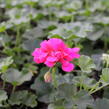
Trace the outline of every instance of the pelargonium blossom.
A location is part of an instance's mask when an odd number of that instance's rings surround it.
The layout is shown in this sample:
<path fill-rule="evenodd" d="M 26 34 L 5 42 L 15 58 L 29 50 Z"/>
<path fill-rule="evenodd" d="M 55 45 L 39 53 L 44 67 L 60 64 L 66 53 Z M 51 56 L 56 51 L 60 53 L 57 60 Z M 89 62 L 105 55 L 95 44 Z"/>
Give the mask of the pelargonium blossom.
<path fill-rule="evenodd" d="M 44 63 L 46 66 L 51 67 L 55 66 L 55 64 L 59 62 L 60 63 L 61 63 L 63 71 L 69 72 L 73 70 L 74 68 L 74 64 L 70 62 L 74 59 L 77 58 L 81 57 L 79 56 L 81 55 L 77 53 L 80 51 L 80 48 L 74 47 L 76 48 L 70 48 L 60 39 L 56 38 L 52 38 L 48 40 L 44 40 L 42 43 L 41 41 L 40 48 L 36 48 L 33 52 L 32 55 L 34 58 L 34 62 L 39 63 L 37 64 L 42 63 Z"/>

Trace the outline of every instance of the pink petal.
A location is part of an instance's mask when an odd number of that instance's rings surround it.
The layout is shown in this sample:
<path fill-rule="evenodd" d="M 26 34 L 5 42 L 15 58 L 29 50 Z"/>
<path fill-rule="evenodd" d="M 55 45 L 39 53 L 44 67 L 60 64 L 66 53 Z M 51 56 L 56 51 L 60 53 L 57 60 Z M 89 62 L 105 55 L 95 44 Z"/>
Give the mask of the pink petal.
<path fill-rule="evenodd" d="M 57 58 L 55 57 L 49 56 L 47 59 L 47 61 L 52 62 L 56 62 L 57 60 Z"/>
<path fill-rule="evenodd" d="M 76 48 L 72 48 L 72 52 L 75 52 L 76 53 L 80 51 L 80 48 L 74 47 Z"/>
<path fill-rule="evenodd" d="M 36 57 L 33 58 L 34 62 L 38 63 L 36 64 L 42 63 L 40 59 Z"/>
<path fill-rule="evenodd" d="M 52 67 L 56 64 L 53 62 L 45 61 L 45 63 L 48 67 Z"/>
<path fill-rule="evenodd" d="M 65 50 L 63 49 L 67 47 L 64 42 L 60 39 L 56 38 L 52 38 L 50 39 L 49 40 L 50 43 L 54 49 L 55 50 L 59 50 L 60 51 Z"/>
<path fill-rule="evenodd" d="M 58 51 L 57 51 L 53 54 L 59 61 L 63 56 L 62 52 Z"/>
<path fill-rule="evenodd" d="M 78 58 L 80 57 L 80 53 L 79 55 L 78 53 L 80 49 L 81 48 L 69 48 L 68 51 L 69 54 L 67 54 L 73 58 L 71 59 Z"/>
<path fill-rule="evenodd" d="M 38 52 L 40 52 L 40 48 L 36 48 L 32 53 L 32 57 L 33 56 L 37 55 Z"/>
<path fill-rule="evenodd" d="M 53 50 L 52 45 L 48 42 L 50 41 L 44 40 L 40 45 L 42 50 L 46 52 L 49 52 Z"/>
<path fill-rule="evenodd" d="M 36 48 L 32 54 L 33 57 L 34 55 L 34 61 L 37 63 L 42 63 L 46 60 L 47 54 L 47 53 L 42 51 L 40 48 Z"/>
<path fill-rule="evenodd" d="M 80 54 L 76 54 L 76 52 L 73 56 L 73 58 L 80 58 Z"/>
<path fill-rule="evenodd" d="M 62 69 L 67 72 L 71 72 L 74 68 L 74 65 L 73 64 L 68 62 L 67 60 L 66 62 L 62 64 Z"/>

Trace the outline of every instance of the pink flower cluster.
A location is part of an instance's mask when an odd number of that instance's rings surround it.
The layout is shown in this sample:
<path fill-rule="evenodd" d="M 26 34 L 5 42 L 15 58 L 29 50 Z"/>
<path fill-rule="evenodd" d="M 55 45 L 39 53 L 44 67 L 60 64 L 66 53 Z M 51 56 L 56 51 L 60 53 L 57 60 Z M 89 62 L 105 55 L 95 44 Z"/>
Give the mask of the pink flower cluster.
<path fill-rule="evenodd" d="M 62 65 L 62 69 L 67 72 L 69 72 L 73 70 L 74 68 L 74 64 L 70 63 L 74 58 L 78 58 L 81 56 L 77 53 L 81 50 L 80 49 L 75 47 L 76 48 L 68 48 L 68 46 L 60 39 L 56 38 L 52 38 L 48 40 L 44 40 L 40 45 L 40 48 L 36 48 L 32 54 L 33 57 L 34 55 L 34 61 L 39 64 L 39 63 L 43 63 L 49 67 L 53 67 L 57 62 L 60 62 Z"/>

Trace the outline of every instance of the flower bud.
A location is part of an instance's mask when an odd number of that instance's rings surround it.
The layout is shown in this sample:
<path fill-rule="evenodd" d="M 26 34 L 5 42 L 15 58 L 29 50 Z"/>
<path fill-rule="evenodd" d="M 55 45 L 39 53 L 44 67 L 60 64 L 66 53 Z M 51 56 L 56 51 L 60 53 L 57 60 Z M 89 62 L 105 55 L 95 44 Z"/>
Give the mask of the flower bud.
<path fill-rule="evenodd" d="M 50 72 L 46 72 L 48 73 L 45 73 L 44 78 L 45 82 L 48 83 L 52 81 L 52 76 Z"/>

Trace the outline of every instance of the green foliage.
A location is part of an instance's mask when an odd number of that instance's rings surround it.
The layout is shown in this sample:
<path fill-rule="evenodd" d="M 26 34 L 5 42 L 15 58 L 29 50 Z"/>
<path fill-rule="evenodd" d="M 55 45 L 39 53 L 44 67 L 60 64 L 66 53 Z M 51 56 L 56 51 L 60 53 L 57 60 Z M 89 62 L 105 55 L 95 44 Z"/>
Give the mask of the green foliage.
<path fill-rule="evenodd" d="M 14 62 L 13 61 L 12 57 L 6 57 L 8 58 L 4 58 L 0 60 L 0 73 L 5 73 L 10 65 Z"/>
<path fill-rule="evenodd" d="M 109 109 L 109 96 L 108 92 L 109 80 L 109 42 L 109 0 L 0 0 L 0 78 L 0 109 L 27 109 L 31 108 L 34 109 L 41 109 L 45 108 L 52 109 Z M 80 47 L 80 52 L 81 56 L 79 59 L 71 61 L 75 64 L 75 70 L 67 74 L 60 69 L 60 64 L 58 64 L 51 70 L 52 78 L 52 83 L 45 83 L 44 79 L 44 75 L 49 69 L 44 67 L 46 66 L 41 64 L 39 65 L 33 63 L 31 54 L 36 47 L 37 49 L 40 45 L 40 42 L 48 38 L 62 38 L 69 47 Z"/>
<path fill-rule="evenodd" d="M 60 26 L 56 29 L 50 32 L 50 36 L 48 36 L 49 38 L 54 37 L 58 37 L 56 36 L 63 38 L 63 39 L 67 39 L 71 38 L 72 39 L 78 37 L 83 38 L 87 36 L 87 32 L 90 31 L 92 31 L 92 25 L 88 23 L 74 22 L 76 23 L 69 23 L 58 25 Z"/>
<path fill-rule="evenodd" d="M 7 73 L 2 74 L 2 79 L 7 82 L 11 83 L 13 86 L 17 86 L 22 84 L 23 82 L 31 80 L 31 79 L 33 75 L 31 72 L 26 72 L 28 73 L 21 72 L 15 69 L 9 69 L 7 72 Z"/>
<path fill-rule="evenodd" d="M 102 99 L 97 99 L 94 103 L 94 109 L 104 109 L 102 108 L 107 109 L 108 109 L 109 105 L 109 99 L 104 98 Z"/>
<path fill-rule="evenodd" d="M 7 98 L 7 94 L 4 90 L 0 90 L 0 107 L 4 106 L 3 105 L 3 102 L 7 100 L 8 96 Z"/>
<path fill-rule="evenodd" d="M 90 57 L 82 55 L 78 60 L 78 64 L 82 71 L 82 72 L 89 73 L 93 70 L 92 69 L 96 68 L 95 67 L 95 64 L 94 64 L 92 59 Z"/>
<path fill-rule="evenodd" d="M 37 96 L 33 94 L 32 93 L 25 90 L 23 91 L 19 91 L 12 94 L 9 99 L 9 104 L 14 105 L 21 105 L 21 104 L 25 105 L 29 107 L 33 107 L 32 108 L 37 106 L 37 101 L 36 100 Z"/>
<path fill-rule="evenodd" d="M 103 83 L 106 82 L 104 83 L 109 83 L 109 68 L 106 68 L 102 70 L 102 76 L 101 74 L 100 79 Z"/>
<path fill-rule="evenodd" d="M 49 98 L 50 95 L 53 89 L 52 85 L 48 83 L 45 83 L 44 80 L 44 75 L 47 71 L 49 69 L 43 68 L 42 68 L 40 73 L 42 74 L 38 76 L 35 80 L 34 84 L 32 84 L 31 88 L 36 91 L 37 97 L 38 95 L 38 100 L 43 102 L 48 103 L 50 101 Z"/>

